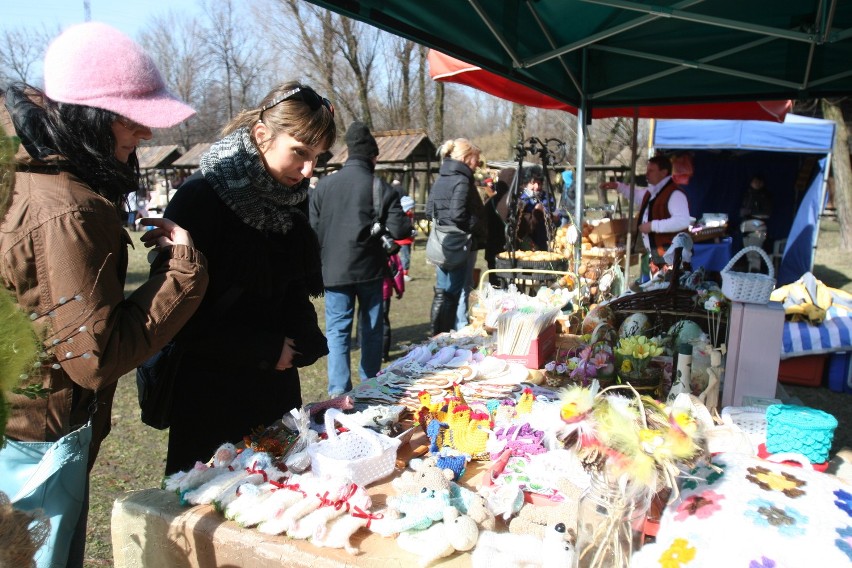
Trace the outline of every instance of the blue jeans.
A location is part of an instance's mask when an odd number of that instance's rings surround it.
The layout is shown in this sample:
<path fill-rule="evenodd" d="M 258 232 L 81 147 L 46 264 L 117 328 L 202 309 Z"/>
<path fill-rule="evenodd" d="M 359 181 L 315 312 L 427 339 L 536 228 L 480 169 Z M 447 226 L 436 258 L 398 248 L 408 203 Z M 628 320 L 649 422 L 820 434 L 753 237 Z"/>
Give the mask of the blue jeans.
<path fill-rule="evenodd" d="M 329 351 L 328 360 L 328 395 L 337 395 L 352 389 L 350 365 L 351 337 L 356 297 L 359 305 L 359 335 L 361 351 L 359 375 L 362 380 L 376 376 L 381 367 L 383 335 L 383 324 L 382 280 L 330 288 L 325 289 L 325 310 L 326 332 Z"/>
<path fill-rule="evenodd" d="M 436 266 L 436 288 L 443 289 L 453 295 L 458 295 L 459 300 L 456 315 L 456 321 L 455 330 L 462 329 L 468 322 L 468 296 L 471 289 L 473 276 L 473 268 L 476 262 L 477 250 L 472 250 L 469 254 L 466 264 L 450 271 L 445 271 Z"/>
<path fill-rule="evenodd" d="M 410 267 L 411 249 L 412 244 L 400 245 L 399 257 L 402 263 L 403 269 L 406 273 L 408 272 Z"/>

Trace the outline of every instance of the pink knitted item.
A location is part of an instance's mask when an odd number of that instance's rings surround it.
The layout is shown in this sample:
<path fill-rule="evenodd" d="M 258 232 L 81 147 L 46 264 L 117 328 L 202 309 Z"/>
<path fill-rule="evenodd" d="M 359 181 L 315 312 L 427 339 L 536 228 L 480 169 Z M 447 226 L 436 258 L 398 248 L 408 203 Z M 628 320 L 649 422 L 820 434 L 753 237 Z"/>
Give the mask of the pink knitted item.
<path fill-rule="evenodd" d="M 168 91 L 154 62 L 132 39 L 116 29 L 103 23 L 90 22 L 69 27 L 50 44 L 45 57 L 44 66 L 45 94 L 54 101 L 87 106 L 111 111 L 147 127 L 160 128 L 173 126 L 194 115 L 195 111 Z"/>

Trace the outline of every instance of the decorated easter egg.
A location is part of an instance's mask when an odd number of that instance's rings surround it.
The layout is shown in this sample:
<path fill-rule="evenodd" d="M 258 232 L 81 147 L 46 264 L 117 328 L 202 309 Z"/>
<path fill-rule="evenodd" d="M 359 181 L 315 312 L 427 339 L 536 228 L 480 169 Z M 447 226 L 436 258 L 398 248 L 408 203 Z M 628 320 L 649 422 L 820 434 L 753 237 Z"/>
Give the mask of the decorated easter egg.
<path fill-rule="evenodd" d="M 646 333 L 651 327 L 649 319 L 645 313 L 634 313 L 625 318 L 618 330 L 618 337 L 627 337 L 641 335 L 646 335 Z"/>
<path fill-rule="evenodd" d="M 610 327 L 615 328 L 615 315 L 611 308 L 607 305 L 597 305 L 591 309 L 585 317 L 582 324 L 582 334 L 592 334 L 599 324 L 604 323 L 608 324 Z"/>
<path fill-rule="evenodd" d="M 699 325 L 693 321 L 685 319 L 675 323 L 669 330 L 667 334 L 673 338 L 673 343 L 675 346 L 683 343 L 688 343 L 693 340 L 699 338 L 703 332 Z"/>

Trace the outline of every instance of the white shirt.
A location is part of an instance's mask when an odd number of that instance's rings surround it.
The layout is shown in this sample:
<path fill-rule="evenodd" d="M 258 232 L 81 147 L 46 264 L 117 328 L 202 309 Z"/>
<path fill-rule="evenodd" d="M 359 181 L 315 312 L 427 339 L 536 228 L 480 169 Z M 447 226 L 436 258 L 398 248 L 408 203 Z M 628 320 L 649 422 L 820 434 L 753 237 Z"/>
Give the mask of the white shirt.
<path fill-rule="evenodd" d="M 685 194 L 682 190 L 676 190 L 671 195 L 668 202 L 668 209 L 671 216 L 665 219 L 659 219 L 651 221 L 651 231 L 657 233 L 675 233 L 687 229 L 696 219 L 689 214 L 688 201 Z M 643 188 L 636 187 L 634 193 L 634 204 L 640 207 L 646 193 L 650 192 L 650 199 L 654 198 L 671 180 L 671 176 L 666 176 L 657 184 Z M 629 199 L 630 191 L 630 185 L 619 182 L 617 189 L 624 196 Z M 640 224 L 648 221 L 651 207 L 649 206 L 644 212 L 642 217 L 639 221 Z M 647 250 L 651 250 L 649 238 L 647 233 L 642 233 L 643 242 Z"/>

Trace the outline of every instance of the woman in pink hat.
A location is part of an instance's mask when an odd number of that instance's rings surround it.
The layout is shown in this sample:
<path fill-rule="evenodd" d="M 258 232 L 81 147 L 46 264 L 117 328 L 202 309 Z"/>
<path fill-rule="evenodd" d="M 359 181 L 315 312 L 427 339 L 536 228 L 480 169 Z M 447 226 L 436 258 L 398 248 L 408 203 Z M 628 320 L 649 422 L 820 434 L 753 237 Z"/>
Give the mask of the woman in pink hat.
<path fill-rule="evenodd" d="M 117 380 L 163 347 L 177 333 L 199 305 L 208 283 L 205 257 L 194 247 L 188 232 L 167 219 L 142 219 L 143 224 L 154 227 L 141 238 L 154 252 L 150 279 L 125 298 L 124 289 L 130 239 L 123 225 L 122 205 L 129 193 L 137 190 L 139 178 L 136 145 L 152 137 L 151 128 L 172 126 L 194 115 L 193 110 L 168 92 L 152 59 L 126 35 L 102 23 L 88 23 L 70 27 L 50 44 L 44 62 L 44 91 L 23 85 L 10 87 L 0 98 L 0 133 L 21 139 L 15 159 L 14 189 L 0 205 L 0 278 L 45 339 L 44 357 L 24 381 L 44 393 L 33 399 L 10 393 L 11 409 L 6 434 L 10 441 L 54 442 L 92 421 L 87 467 L 89 472 L 110 426 L 112 403 Z M 81 501 L 58 512 L 62 520 L 52 520 L 52 536 L 38 556 L 38 565 L 82 566 L 88 507 L 88 472 Z"/>

